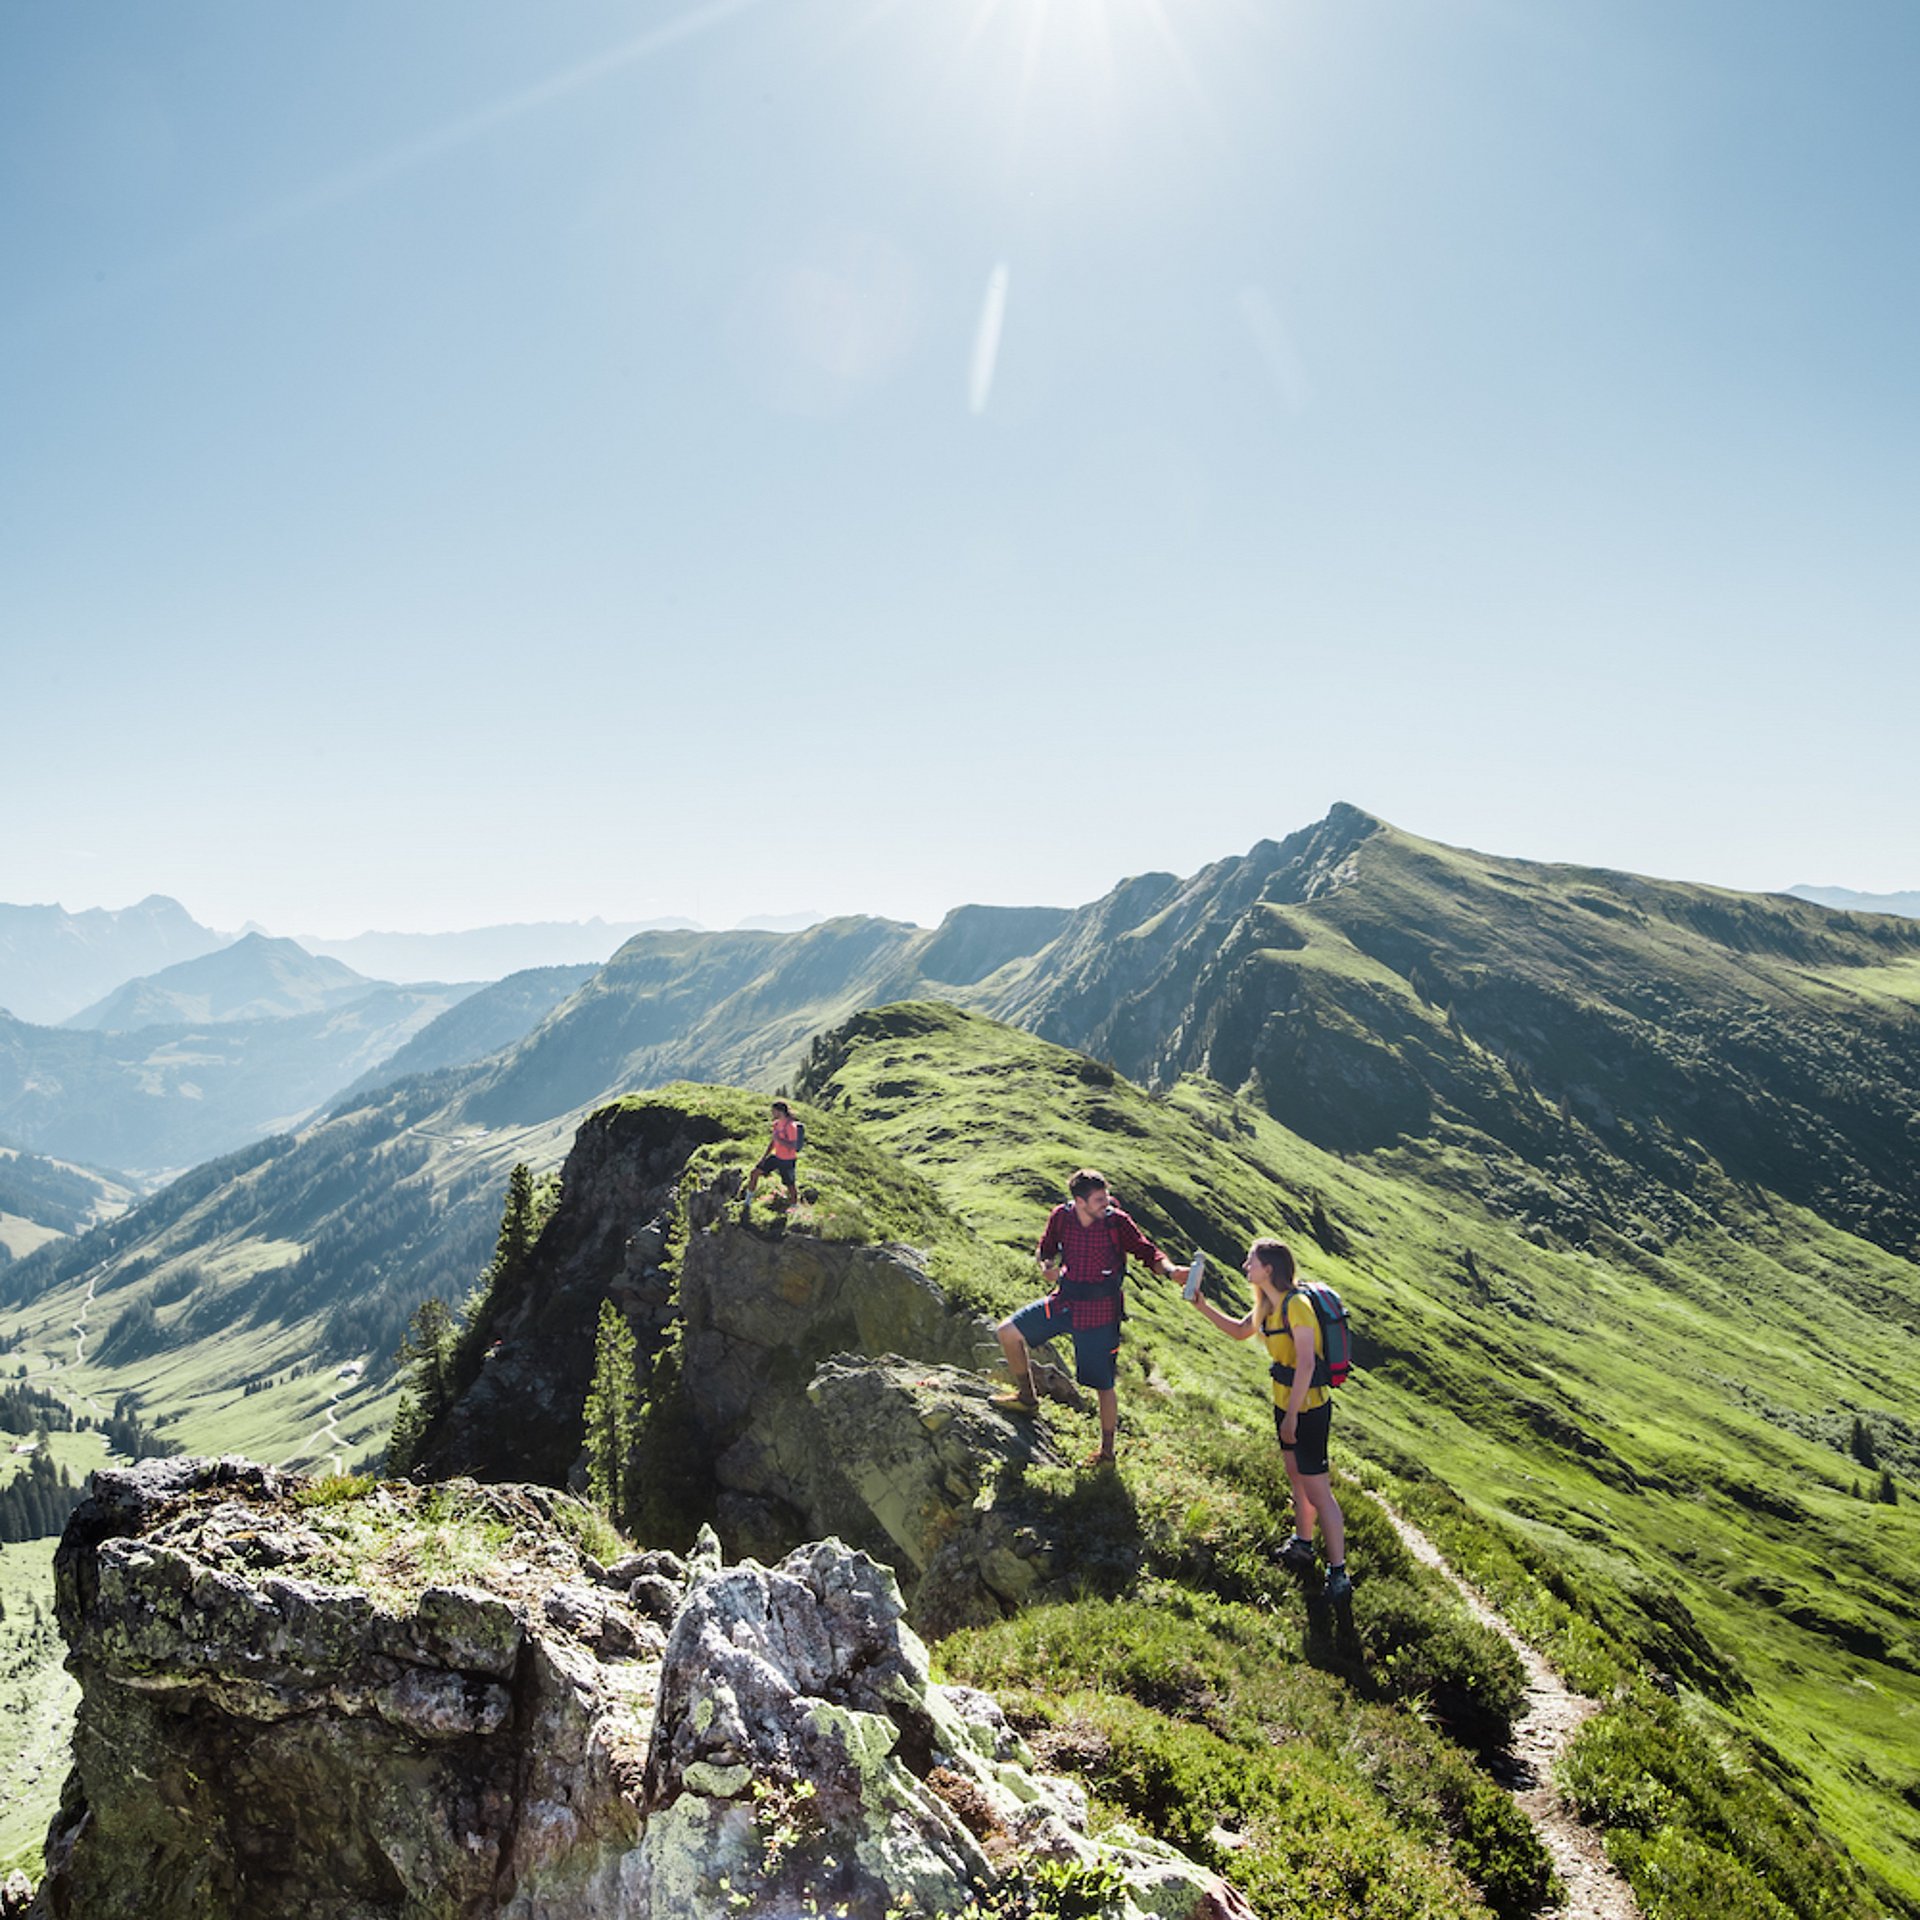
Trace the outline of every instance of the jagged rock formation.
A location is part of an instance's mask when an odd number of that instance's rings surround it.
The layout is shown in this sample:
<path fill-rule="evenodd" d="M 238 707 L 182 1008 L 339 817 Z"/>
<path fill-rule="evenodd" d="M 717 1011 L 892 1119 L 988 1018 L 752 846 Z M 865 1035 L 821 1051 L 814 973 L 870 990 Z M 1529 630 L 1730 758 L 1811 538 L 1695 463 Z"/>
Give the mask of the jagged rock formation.
<path fill-rule="evenodd" d="M 635 1111 L 612 1107 L 591 1115 L 579 1129 L 564 1169 L 564 1199 L 522 1276 L 490 1304 L 487 1334 L 494 1351 L 423 1445 L 420 1466 L 427 1474 L 567 1484 L 581 1458 L 583 1406 L 592 1371 L 596 1322 L 601 1302 L 611 1297 L 635 1327 L 643 1352 L 654 1347 L 677 1314 L 667 1248 L 683 1172 L 697 1148 L 724 1138 L 725 1129 L 700 1114 L 659 1107 Z"/>
<path fill-rule="evenodd" d="M 70 1776 L 33 1914 L 98 1920 L 359 1919 L 407 1915 L 543 1920 L 773 1915 L 808 1908 L 860 1920 L 894 1911 L 948 1912 L 1051 1859 L 1119 1878 L 1118 1913 L 1176 1920 L 1246 1916 L 1238 1895 L 1172 1850 L 1123 1830 L 1091 1839 L 1079 1790 L 1036 1774 L 1024 1745 L 986 1695 L 935 1685 L 887 1570 L 834 1540 L 807 1544 L 776 1567 L 724 1564 L 710 1534 L 689 1563 L 659 1551 L 604 1565 L 578 1544 L 589 1520 L 565 1495 L 475 1484 L 323 1488 L 245 1462 L 166 1461 L 100 1476 L 59 1549 L 59 1613 L 83 1691 Z"/>
<path fill-rule="evenodd" d="M 894 1566 L 904 1580 L 917 1584 L 946 1543 L 973 1529 L 975 1503 L 1006 1467 L 1059 1460 L 1044 1436 L 988 1407 L 999 1351 L 987 1323 L 954 1307 L 911 1249 L 827 1245 L 795 1236 L 768 1241 L 723 1219 L 688 1239 L 681 1278 L 685 1391 L 715 1463 L 717 1526 L 737 1550 L 769 1555 L 817 1532 L 836 1531 Z M 1004 1565 L 998 1557 L 1003 1598 L 1017 1598 L 1033 1581 Z"/>

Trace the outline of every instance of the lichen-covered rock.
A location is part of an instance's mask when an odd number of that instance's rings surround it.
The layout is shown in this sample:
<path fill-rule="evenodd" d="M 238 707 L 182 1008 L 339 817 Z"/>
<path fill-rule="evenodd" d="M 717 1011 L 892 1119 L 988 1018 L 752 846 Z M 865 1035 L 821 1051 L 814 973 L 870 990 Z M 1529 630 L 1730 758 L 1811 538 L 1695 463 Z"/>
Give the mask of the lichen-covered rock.
<path fill-rule="evenodd" d="M 810 1542 L 775 1567 L 724 1564 L 710 1530 L 687 1562 L 656 1554 L 601 1565 L 580 1549 L 588 1518 L 560 1495 L 519 1487 L 321 1486 L 232 1461 L 155 1463 L 101 1476 L 64 1536 L 57 1562 L 59 1616 L 83 1690 L 71 1773 L 32 1914 L 96 1920 L 375 1920 L 376 1916 L 669 1920 L 713 1914 L 756 1920 L 801 1909 L 858 1920 L 951 1910 L 1045 1857 L 1117 1873 L 1126 1891 L 1114 1914 L 1177 1920 L 1244 1915 L 1222 1883 L 1167 1849 L 1133 1834 L 1089 1839 L 1083 1795 L 1034 1771 L 1031 1756 L 986 1695 L 934 1685 L 889 1570 L 837 1541 Z M 649 1615 L 664 1590 L 678 1594 L 667 1634 Z"/>
<path fill-rule="evenodd" d="M 770 1239 L 744 1228 L 723 1224 L 690 1239 L 681 1268 L 681 1307 L 685 1323 L 683 1373 L 700 1425 L 722 1451 L 766 1414 L 770 1401 L 802 1395 L 819 1362 L 834 1354 L 891 1355 L 962 1368 L 999 1365 L 999 1351 L 987 1322 L 951 1303 L 912 1248 L 839 1245 L 790 1234 Z"/>

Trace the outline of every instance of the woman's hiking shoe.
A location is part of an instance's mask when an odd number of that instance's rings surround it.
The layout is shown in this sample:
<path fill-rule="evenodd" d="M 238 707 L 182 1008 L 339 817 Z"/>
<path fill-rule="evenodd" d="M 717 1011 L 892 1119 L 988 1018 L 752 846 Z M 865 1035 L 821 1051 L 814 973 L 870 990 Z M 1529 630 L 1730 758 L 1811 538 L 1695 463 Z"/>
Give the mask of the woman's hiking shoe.
<path fill-rule="evenodd" d="M 1315 1551 L 1310 1541 L 1295 1535 L 1279 1550 L 1275 1557 L 1280 1564 L 1294 1571 L 1310 1570 L 1315 1563 Z"/>
<path fill-rule="evenodd" d="M 1324 1589 L 1324 1599 L 1336 1602 L 1350 1597 L 1353 1585 L 1350 1575 L 1344 1565 L 1330 1570 L 1327 1576 Z"/>
<path fill-rule="evenodd" d="M 994 1409 L 1007 1413 L 1031 1417 L 1038 1414 L 1038 1400 L 1030 1393 L 1023 1393 L 1017 1389 L 1010 1389 L 992 1397 L 990 1403 Z"/>
<path fill-rule="evenodd" d="M 1098 1445 L 1081 1461 L 1081 1470 L 1086 1471 L 1113 1471 L 1117 1469 L 1116 1453 L 1108 1446 Z"/>

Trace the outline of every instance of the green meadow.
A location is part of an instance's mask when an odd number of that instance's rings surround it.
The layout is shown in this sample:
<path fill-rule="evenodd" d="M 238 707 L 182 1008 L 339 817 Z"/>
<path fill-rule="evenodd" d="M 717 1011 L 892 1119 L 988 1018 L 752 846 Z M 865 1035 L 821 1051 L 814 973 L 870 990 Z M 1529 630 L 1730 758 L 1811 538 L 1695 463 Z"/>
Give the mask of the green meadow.
<path fill-rule="evenodd" d="M 0 1879 L 19 1866 L 36 1878 L 47 1825 L 67 1769 L 67 1740 L 79 1688 L 63 1670 L 64 1645 L 54 1624 L 52 1562 L 56 1541 L 49 1539 L 0 1546 L 0 1778 L 7 1786 L 0 1800 Z"/>

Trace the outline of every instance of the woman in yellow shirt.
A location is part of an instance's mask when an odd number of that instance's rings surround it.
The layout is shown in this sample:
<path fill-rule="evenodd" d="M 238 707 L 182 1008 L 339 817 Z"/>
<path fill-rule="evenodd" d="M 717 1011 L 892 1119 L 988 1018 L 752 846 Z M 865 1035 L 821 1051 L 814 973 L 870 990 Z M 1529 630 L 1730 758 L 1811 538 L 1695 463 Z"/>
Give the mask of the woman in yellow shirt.
<path fill-rule="evenodd" d="M 1304 1570 L 1314 1563 L 1313 1535 L 1318 1524 L 1327 1557 L 1326 1598 L 1340 1601 L 1352 1592 L 1345 1564 L 1344 1517 L 1331 1487 L 1328 1442 L 1332 1407 L 1330 1389 L 1312 1384 L 1320 1348 L 1318 1324 L 1311 1301 L 1296 1285 L 1296 1263 L 1289 1247 L 1276 1239 L 1262 1238 L 1251 1245 L 1243 1266 L 1256 1297 L 1244 1319 L 1232 1320 L 1201 1297 L 1192 1302 L 1219 1330 L 1240 1341 L 1261 1333 L 1273 1364 L 1275 1422 L 1295 1509 L 1297 1528 L 1276 1557 L 1294 1570 Z"/>

